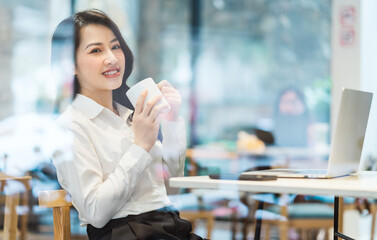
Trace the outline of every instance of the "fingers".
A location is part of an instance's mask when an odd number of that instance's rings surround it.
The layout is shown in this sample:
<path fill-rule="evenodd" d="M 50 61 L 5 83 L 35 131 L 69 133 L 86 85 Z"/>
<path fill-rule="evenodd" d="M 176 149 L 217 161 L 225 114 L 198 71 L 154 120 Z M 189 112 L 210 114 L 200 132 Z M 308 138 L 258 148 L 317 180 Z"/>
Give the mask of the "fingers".
<path fill-rule="evenodd" d="M 139 98 L 137 103 L 135 107 L 135 112 L 141 117 L 145 119 L 149 118 L 151 122 L 158 122 L 162 119 L 160 118 L 164 118 L 168 115 L 162 113 L 168 112 L 165 110 L 170 110 L 170 115 L 176 115 L 179 110 L 182 100 L 181 96 L 178 90 L 173 87 L 168 81 L 164 80 L 157 84 L 163 96 L 166 100 L 168 104 L 158 104 L 162 97 L 162 96 L 153 97 L 152 99 L 145 103 L 146 99 L 147 91 L 143 91 Z"/>
<path fill-rule="evenodd" d="M 152 110 L 149 116 L 152 120 L 154 122 L 158 121 L 159 117 L 161 117 L 163 113 L 165 113 L 169 108 L 170 107 L 166 104 L 157 104 Z"/>
<path fill-rule="evenodd" d="M 161 100 L 162 96 L 156 96 L 154 97 L 149 101 L 145 103 L 148 94 L 148 90 L 143 90 L 138 99 L 135 106 L 135 113 L 144 115 L 144 117 L 148 117 L 150 115 L 151 111 L 158 102 L 159 101 Z"/>
<path fill-rule="evenodd" d="M 165 80 L 163 80 L 160 84 L 159 88 L 165 98 L 170 104 L 177 101 L 180 102 L 181 96 L 178 90 L 173 87 L 170 83 Z"/>
<path fill-rule="evenodd" d="M 165 87 L 169 87 L 173 88 L 171 84 L 166 80 L 162 80 L 162 81 L 157 84 L 157 85 L 160 90 L 161 92 L 162 90 L 162 88 Z"/>
<path fill-rule="evenodd" d="M 169 93 L 178 93 L 178 89 L 177 91 L 167 80 L 164 80 L 162 81 L 158 84 L 157 85 L 164 96 L 165 97 L 166 97 L 165 95 Z"/>
<path fill-rule="evenodd" d="M 175 93 L 179 91 L 177 90 L 173 87 L 171 85 L 167 86 L 169 85 L 163 85 L 165 86 L 161 86 L 160 90 L 162 93 L 164 95 L 168 93 Z"/>
<path fill-rule="evenodd" d="M 156 126 L 160 126 L 161 122 L 163 119 L 163 114 L 159 113 L 155 119 L 154 123 L 155 123 Z"/>
<path fill-rule="evenodd" d="M 152 99 L 145 103 L 144 110 L 143 108 L 142 114 L 144 117 L 148 117 L 150 114 L 152 110 L 158 102 L 159 101 L 161 100 L 162 96 L 160 95 L 161 96 L 156 96 L 152 98 Z"/>
<path fill-rule="evenodd" d="M 143 90 L 139 97 L 138 98 L 138 99 L 135 106 L 135 112 L 138 114 L 140 114 L 143 110 L 144 103 L 147 95 L 148 94 L 148 90 L 144 89 L 146 90 Z"/>
<path fill-rule="evenodd" d="M 170 93 L 165 93 L 164 96 L 166 100 L 170 103 L 172 101 L 180 100 L 181 98 L 181 96 L 178 91 Z"/>

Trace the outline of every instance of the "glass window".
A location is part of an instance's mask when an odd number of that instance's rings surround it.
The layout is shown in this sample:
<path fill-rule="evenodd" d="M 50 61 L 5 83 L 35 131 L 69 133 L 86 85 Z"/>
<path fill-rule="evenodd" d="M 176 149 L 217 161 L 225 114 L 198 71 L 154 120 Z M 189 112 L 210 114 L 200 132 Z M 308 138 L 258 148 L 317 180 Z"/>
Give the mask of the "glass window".
<path fill-rule="evenodd" d="M 227 0 L 195 1 L 156 0 L 126 1 L 77 1 L 35 1 L 1 2 L 1 65 L 1 103 L 0 118 L 4 119 L 12 116 L 37 113 L 51 115 L 63 109 L 69 101 L 71 85 L 70 81 L 54 82 L 50 76 L 50 37 L 58 22 L 75 11 L 94 7 L 106 11 L 119 25 L 135 56 L 135 68 L 128 85 L 148 77 L 154 78 L 156 82 L 167 79 L 181 91 L 183 98 L 182 113 L 187 121 L 190 146 L 228 140 L 233 151 L 240 130 L 252 132 L 256 129 L 272 132 L 276 145 L 297 146 L 316 146 L 317 142 L 328 145 L 330 93 L 330 57 L 331 0 L 297 1 L 278 0 L 274 1 L 248 0 L 231 1 Z M 30 151 L 36 146 L 31 142 Z M 3 146 L 1 153 L 8 151 Z M 281 94 L 287 90 L 288 95 Z M 297 134 L 292 134 L 293 128 Z"/>
<path fill-rule="evenodd" d="M 190 119 L 191 143 L 195 145 L 224 140 L 235 140 L 240 129 L 251 130 L 255 128 L 273 132 L 278 145 L 297 146 L 314 146 L 317 142 L 328 143 L 330 92 L 330 63 L 331 1 L 326 0 L 310 1 L 236 1 L 214 0 L 212 1 L 198 1 L 198 8 L 186 1 L 153 1 L 154 8 L 149 7 L 150 1 L 141 1 L 140 14 L 148 16 L 158 13 L 158 18 L 145 18 L 140 22 L 139 43 L 139 62 L 139 77 L 154 76 L 159 80 L 166 78 L 175 83 L 180 89 L 184 97 L 186 119 Z M 285 90 L 296 91 L 303 108 L 301 116 L 281 117 L 278 112 L 279 98 Z M 297 136 L 296 141 L 288 141 L 292 136 L 287 123 L 294 123 L 294 128 L 301 127 L 302 136 Z M 281 133 L 281 127 L 286 133 Z"/>
<path fill-rule="evenodd" d="M 154 0 L 128 1 L 82 1 L 35 1 L 1 2 L 1 82 L 0 117 L 4 119 L 11 116 L 32 113 L 53 114 L 68 104 L 63 98 L 69 101 L 70 82 L 55 83 L 50 76 L 50 37 L 58 22 L 73 12 L 91 7 L 103 9 L 118 23 L 135 56 L 135 68 L 128 85 L 150 76 L 157 82 L 167 78 L 181 91 L 183 98 L 182 113 L 187 121 L 190 146 L 228 140 L 234 144 L 240 130 L 252 131 L 256 129 L 271 131 L 278 145 L 297 146 L 315 146 L 318 142 L 328 144 L 330 93 L 330 57 L 331 0 L 297 1 L 278 0 L 274 1 L 248 0 L 231 1 L 227 0 L 195 1 Z M 301 110 L 285 115 L 278 113 L 290 107 L 300 106 Z M 285 97 L 285 106 L 280 99 L 286 89 L 296 92 Z M 292 134 L 292 128 L 302 127 L 299 134 Z M 57 103 L 64 105 L 58 109 Z"/>

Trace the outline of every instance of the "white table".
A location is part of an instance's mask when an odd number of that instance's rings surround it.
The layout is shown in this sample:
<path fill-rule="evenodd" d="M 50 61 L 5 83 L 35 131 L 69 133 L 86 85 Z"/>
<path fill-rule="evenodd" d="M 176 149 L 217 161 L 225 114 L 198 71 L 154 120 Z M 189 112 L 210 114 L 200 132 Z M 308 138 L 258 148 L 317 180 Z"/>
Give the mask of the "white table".
<path fill-rule="evenodd" d="M 364 171 L 354 175 L 345 177 L 330 179 L 280 179 L 272 181 L 247 181 L 225 180 L 217 180 L 211 179 L 207 176 L 178 177 L 169 179 L 170 187 L 198 189 L 222 189 L 248 192 L 267 193 L 282 193 L 308 195 L 330 195 L 334 196 L 334 239 L 338 239 L 338 237 L 345 239 L 352 239 L 338 232 L 339 201 L 339 197 L 377 198 L 377 172 L 368 172 Z M 255 239 L 259 239 L 257 235 Z"/>

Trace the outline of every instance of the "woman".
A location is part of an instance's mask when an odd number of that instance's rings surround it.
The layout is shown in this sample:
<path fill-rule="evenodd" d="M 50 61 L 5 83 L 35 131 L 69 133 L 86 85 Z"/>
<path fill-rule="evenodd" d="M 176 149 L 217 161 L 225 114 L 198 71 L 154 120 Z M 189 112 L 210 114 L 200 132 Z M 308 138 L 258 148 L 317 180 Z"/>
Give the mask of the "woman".
<path fill-rule="evenodd" d="M 77 13 L 73 16 L 62 21 L 58 26 L 52 38 L 52 62 L 55 66 L 68 57 L 64 56 L 72 49 L 74 64 L 74 98 L 72 103 L 56 122 L 72 136 L 66 146 L 73 151 L 56 151 L 53 157 L 60 184 L 72 195 L 72 203 L 78 211 L 81 225 L 86 226 L 89 239 L 202 239 L 191 232 L 190 222 L 180 219 L 178 211 L 171 208 L 164 183 L 166 179 L 172 176 L 182 176 L 185 157 L 185 131 L 183 119 L 178 115 L 181 103 L 181 95 L 166 80 L 157 84 L 172 109 L 166 114 L 161 114 L 167 106 L 155 104 L 161 99 L 155 97 L 143 106 L 148 91 L 141 93 L 133 112 L 124 92 L 128 89 L 126 81 L 132 71 L 133 57 L 116 24 L 99 10 L 89 10 Z M 163 140 L 162 144 L 157 138 L 161 122 Z"/>
<path fill-rule="evenodd" d="M 310 118 L 305 101 L 304 95 L 297 89 L 293 87 L 288 87 L 282 91 L 278 98 L 276 106 L 274 118 L 275 120 L 275 129 L 274 133 L 275 141 L 276 145 L 286 147 L 308 147 L 308 134 L 310 123 Z M 292 134 L 293 131 L 296 134 Z"/>

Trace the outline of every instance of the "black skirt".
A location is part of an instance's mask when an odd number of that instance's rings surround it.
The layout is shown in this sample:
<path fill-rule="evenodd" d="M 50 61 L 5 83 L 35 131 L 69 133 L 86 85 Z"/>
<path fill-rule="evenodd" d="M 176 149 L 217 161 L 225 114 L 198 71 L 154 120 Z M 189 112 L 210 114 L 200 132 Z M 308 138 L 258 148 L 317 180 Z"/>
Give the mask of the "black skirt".
<path fill-rule="evenodd" d="M 204 239 L 192 233 L 191 234 L 192 228 L 191 223 L 188 221 L 180 218 L 179 212 L 173 208 L 169 207 L 137 215 L 130 215 L 124 218 L 112 219 L 102 228 L 96 228 L 89 224 L 87 227 L 87 233 L 90 240 L 116 240 L 120 239 L 135 240 L 197 240 Z"/>

